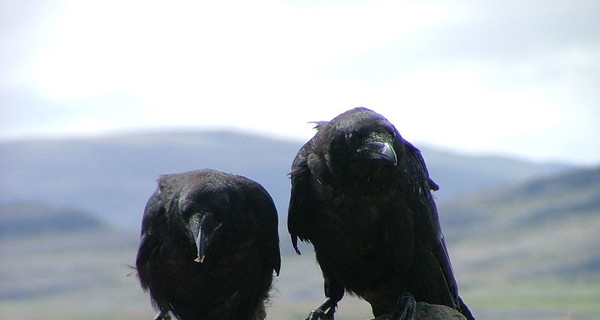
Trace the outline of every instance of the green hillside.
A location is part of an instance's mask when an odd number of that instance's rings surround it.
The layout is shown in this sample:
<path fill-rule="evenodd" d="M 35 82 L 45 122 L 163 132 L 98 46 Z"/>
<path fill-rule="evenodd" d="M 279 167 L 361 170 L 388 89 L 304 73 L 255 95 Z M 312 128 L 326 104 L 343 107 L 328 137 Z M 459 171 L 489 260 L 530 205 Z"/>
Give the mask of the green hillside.
<path fill-rule="evenodd" d="M 441 206 L 440 213 L 447 221 L 449 237 L 448 245 L 463 298 L 479 319 L 597 319 L 600 313 L 596 309 L 600 301 L 600 261 L 598 251 L 600 223 L 600 189 L 599 168 L 591 168 L 536 180 L 493 192 L 475 194 Z M 0 319 L 150 319 L 154 314 L 146 294 L 142 292 L 130 267 L 133 263 L 138 240 L 136 232 L 125 232 L 109 227 L 82 211 L 27 204 L 0 207 L 1 226 L 6 227 L 6 220 L 17 226 L 24 222 L 34 230 L 47 230 L 39 233 L 21 229 L 22 233 L 0 238 L 1 257 L 0 265 Z M 301 257 L 284 251 L 281 275 L 276 279 L 268 319 L 300 319 L 323 299 L 321 275 L 310 248 L 305 246 Z M 338 319 L 363 320 L 371 317 L 368 304 L 347 296 L 340 305 Z M 82 229 L 69 227 L 71 218 L 87 223 L 77 223 Z M 284 231 L 280 236 L 283 243 L 290 241 Z M 468 234 L 457 231 L 463 225 Z M 40 228 L 49 225 L 53 228 Z"/>
<path fill-rule="evenodd" d="M 145 295 L 141 292 L 134 276 L 127 276 L 133 271 L 129 266 L 133 264 L 134 252 L 138 239 L 136 234 L 123 232 L 107 226 L 88 213 L 71 209 L 21 203 L 0 207 L 0 225 L 4 230 L 9 227 L 20 226 L 11 230 L 11 235 L 0 237 L 0 284 L 0 319 L 151 319 L 153 313 Z M 25 223 L 29 228 L 20 228 Z"/>
<path fill-rule="evenodd" d="M 446 222 L 446 233 L 450 234 L 451 254 L 459 278 L 469 298 L 486 318 L 503 319 L 514 319 L 518 313 L 520 319 L 597 319 L 600 313 L 596 308 L 600 301 L 600 232 L 600 166 L 539 179 L 513 187 L 461 198 L 442 206 Z"/>

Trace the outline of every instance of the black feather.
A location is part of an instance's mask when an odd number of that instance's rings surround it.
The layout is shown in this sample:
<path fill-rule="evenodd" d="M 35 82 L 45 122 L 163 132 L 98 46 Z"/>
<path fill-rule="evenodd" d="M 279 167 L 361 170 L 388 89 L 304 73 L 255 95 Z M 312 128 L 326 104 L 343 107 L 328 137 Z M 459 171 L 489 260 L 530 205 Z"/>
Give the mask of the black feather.
<path fill-rule="evenodd" d="M 265 319 L 264 304 L 271 286 L 274 272 L 278 274 L 280 269 L 280 255 L 277 229 L 278 217 L 273 201 L 265 189 L 257 183 L 244 177 L 213 170 L 200 170 L 189 172 L 162 176 L 159 180 L 157 189 L 148 201 L 143 218 L 140 243 L 137 255 L 136 265 L 141 286 L 150 293 L 154 305 L 164 314 L 171 312 L 179 319 Z M 196 236 L 200 227 L 206 236 L 205 259 L 197 259 Z"/>
<path fill-rule="evenodd" d="M 301 148 L 293 162 L 290 176 L 292 187 L 288 218 L 288 228 L 295 248 L 298 239 L 312 243 L 325 280 L 325 294 L 336 302 L 348 291 L 360 296 L 371 304 L 375 317 L 392 312 L 403 293 L 409 292 L 419 301 L 446 305 L 460 311 L 469 319 L 474 319 L 459 296 L 431 191 L 438 188 L 429 175 L 420 151 L 404 139 L 390 122 L 382 116 L 368 109 L 357 108 L 348 111 L 327 122 L 319 122 L 318 132 Z M 389 152 L 391 147 L 396 158 L 378 153 Z"/>

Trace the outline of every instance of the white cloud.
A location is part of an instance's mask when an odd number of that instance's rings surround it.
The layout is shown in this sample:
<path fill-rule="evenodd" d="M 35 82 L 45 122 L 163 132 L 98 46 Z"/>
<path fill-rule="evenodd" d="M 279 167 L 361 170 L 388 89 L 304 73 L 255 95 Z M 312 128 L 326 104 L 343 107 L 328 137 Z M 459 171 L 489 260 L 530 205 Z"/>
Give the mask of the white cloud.
<path fill-rule="evenodd" d="M 358 3 L 324 2 L 300 5 L 272 0 L 208 2 L 202 1 L 71 1 L 64 2 L 64 12 L 53 19 L 45 18 L 46 28 L 39 31 L 45 41 L 30 41 L 29 61 L 20 69 L 19 84 L 40 96 L 33 100 L 52 102 L 43 106 L 57 111 L 40 113 L 49 115 L 46 126 L 34 121 L 25 129 L 25 118 L 10 112 L 21 126 L 11 130 L 59 130 L 66 132 L 101 131 L 148 126 L 211 126 L 234 127 L 306 138 L 313 133 L 308 121 L 329 119 L 351 107 L 362 106 L 373 108 L 390 118 L 407 138 L 459 149 L 528 153 L 527 145 L 535 142 L 534 138 L 569 128 L 563 123 L 568 117 L 581 131 L 561 135 L 564 145 L 598 132 L 585 119 L 573 115 L 598 106 L 597 76 L 600 71 L 598 63 L 598 41 L 575 36 L 572 44 L 565 42 L 568 34 L 580 29 L 551 27 L 561 13 L 527 2 L 517 16 L 513 13 L 514 5 L 473 4 L 468 2 L 368 1 Z M 569 7 L 563 19 L 587 19 L 585 15 Z M 542 142 L 530 151 L 542 154 Z"/>
<path fill-rule="evenodd" d="M 182 89 L 234 86 L 257 86 L 261 83 L 271 84 L 286 80 L 292 85 L 296 77 L 315 77 L 319 67 L 333 61 L 344 60 L 382 45 L 408 32 L 413 32 L 444 17 L 445 11 L 443 7 L 415 2 L 395 2 L 385 1 L 363 4 L 358 6 L 338 4 L 315 8 L 300 8 L 287 7 L 276 1 L 249 2 L 192 2 L 184 1 L 168 2 L 113 1 L 93 2 L 70 1 L 60 21 L 52 43 L 30 70 L 34 84 L 46 94 L 65 97 L 93 95 L 111 91 L 125 91 L 143 95 L 159 90 L 181 93 Z"/>

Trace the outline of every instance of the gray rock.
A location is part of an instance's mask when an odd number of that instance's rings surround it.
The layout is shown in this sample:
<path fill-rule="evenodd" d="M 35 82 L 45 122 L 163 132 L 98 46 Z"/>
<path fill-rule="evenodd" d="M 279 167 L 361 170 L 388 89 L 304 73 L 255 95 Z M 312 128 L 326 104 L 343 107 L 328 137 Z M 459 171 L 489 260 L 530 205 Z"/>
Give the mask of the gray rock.
<path fill-rule="evenodd" d="M 439 305 L 429 304 L 425 302 L 417 302 L 416 309 L 416 320 L 467 320 L 461 313 L 454 309 L 444 305 Z M 388 320 L 390 316 L 384 315 L 372 320 Z"/>

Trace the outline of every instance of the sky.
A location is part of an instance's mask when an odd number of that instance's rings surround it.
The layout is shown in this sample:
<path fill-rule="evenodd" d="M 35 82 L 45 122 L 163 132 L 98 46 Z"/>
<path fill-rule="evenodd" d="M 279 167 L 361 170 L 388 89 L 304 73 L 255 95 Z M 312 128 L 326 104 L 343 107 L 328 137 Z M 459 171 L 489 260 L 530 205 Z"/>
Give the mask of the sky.
<path fill-rule="evenodd" d="M 306 140 L 314 134 L 310 121 L 328 120 L 346 110 L 362 105 L 386 116 L 406 139 L 414 143 L 469 153 L 506 155 L 537 161 L 557 161 L 588 165 L 600 162 L 600 1 L 527 0 L 431 1 L 303 1 L 281 0 L 232 1 L 40 0 L 36 1 L 2 0 L 0 8 L 0 141 L 39 137 L 70 137 L 177 128 L 230 129 L 288 139 Z"/>

